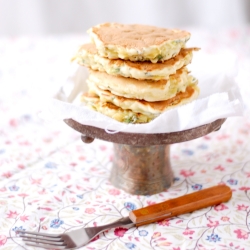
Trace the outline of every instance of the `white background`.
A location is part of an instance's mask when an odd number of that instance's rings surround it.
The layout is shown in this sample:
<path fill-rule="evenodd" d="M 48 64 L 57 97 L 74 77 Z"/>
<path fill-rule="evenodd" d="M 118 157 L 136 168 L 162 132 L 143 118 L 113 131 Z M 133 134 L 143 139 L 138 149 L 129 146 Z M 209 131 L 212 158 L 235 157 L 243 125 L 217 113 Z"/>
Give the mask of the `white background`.
<path fill-rule="evenodd" d="M 250 0 L 0 0 L 0 36 L 39 35 L 70 33 L 83 33 L 90 27 L 99 23 L 106 22 L 139 23 L 149 24 L 171 28 L 193 26 L 200 28 L 205 28 L 211 30 L 217 30 L 223 28 L 243 26 L 250 22 Z"/>

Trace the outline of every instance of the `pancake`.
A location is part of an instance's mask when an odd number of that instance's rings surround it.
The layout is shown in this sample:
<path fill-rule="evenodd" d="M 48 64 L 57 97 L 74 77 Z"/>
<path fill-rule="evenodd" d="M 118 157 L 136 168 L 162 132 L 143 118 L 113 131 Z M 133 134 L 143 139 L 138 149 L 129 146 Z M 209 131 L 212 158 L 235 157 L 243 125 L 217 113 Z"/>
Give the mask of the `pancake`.
<path fill-rule="evenodd" d="M 141 62 L 135 62 L 127 60 L 115 59 L 110 59 L 103 57 L 99 55 L 95 45 L 91 43 L 89 43 L 81 46 L 75 56 L 72 60 L 76 60 L 79 65 L 88 67 L 94 70 L 104 71 L 111 75 L 119 75 L 124 77 L 128 77 L 138 79 L 146 79 L 155 80 L 168 79 L 170 74 L 175 74 L 177 70 L 187 65 L 191 62 L 193 55 L 193 51 L 200 50 L 197 48 L 182 48 L 179 54 L 172 58 L 163 62 L 153 63 L 147 61 Z"/>
<path fill-rule="evenodd" d="M 110 75 L 104 72 L 90 70 L 89 76 L 87 80 L 89 90 L 91 90 L 92 86 L 95 85 L 104 90 L 109 90 L 112 94 L 128 98 L 143 100 L 150 101 L 148 102 L 166 100 L 175 96 L 179 92 L 184 92 L 188 84 L 193 83 L 197 81 L 194 77 L 188 74 L 189 73 L 186 67 L 182 67 L 184 68 L 179 69 L 176 74 L 172 75 L 167 79 L 157 81 L 149 80 L 138 80 L 136 79 Z"/>
<path fill-rule="evenodd" d="M 92 93 L 84 93 L 81 97 L 82 102 L 83 102 L 91 109 L 101 113 L 114 119 L 120 122 L 129 123 L 147 123 L 151 121 L 151 120 L 155 118 L 153 115 L 149 116 L 138 113 L 135 113 L 131 110 L 124 110 L 113 104 L 108 102 L 101 102 L 98 96 Z"/>
<path fill-rule="evenodd" d="M 112 59 L 121 59 L 135 61 L 150 61 L 154 63 L 167 60 L 173 57 L 179 53 L 181 49 L 185 47 L 186 42 L 190 39 L 190 34 L 189 32 L 177 29 L 169 29 L 146 25 L 134 24 L 104 23 L 95 26 L 89 29 L 88 32 L 100 55 L 100 56 Z"/>
<path fill-rule="evenodd" d="M 89 107 L 96 111 L 108 116 L 118 121 L 128 123 L 145 123 L 149 122 L 154 119 L 162 113 L 167 110 L 183 105 L 192 101 L 197 98 L 199 93 L 199 89 L 196 84 L 192 84 L 187 87 L 185 92 L 180 92 L 174 97 L 165 101 L 151 102 L 142 101 L 135 99 L 130 99 L 113 95 L 110 91 L 104 91 L 97 88 L 96 93 L 92 92 L 86 93 L 81 96 L 81 101 L 85 103 Z"/>
<path fill-rule="evenodd" d="M 175 107 L 184 104 L 193 100 L 197 97 L 199 93 L 199 89 L 196 84 L 189 83 L 185 91 L 186 92 L 180 92 L 175 96 L 167 100 L 161 101 L 152 102 L 148 102 L 143 100 L 134 99 L 117 96 L 106 90 L 102 90 L 96 86 L 92 88 L 89 92 L 93 94 L 98 96 L 101 102 L 108 102 L 113 104 L 123 109 L 130 109 L 135 112 L 140 113 L 147 114 L 145 115 L 151 114 L 158 115 L 163 112 L 175 106 Z"/>

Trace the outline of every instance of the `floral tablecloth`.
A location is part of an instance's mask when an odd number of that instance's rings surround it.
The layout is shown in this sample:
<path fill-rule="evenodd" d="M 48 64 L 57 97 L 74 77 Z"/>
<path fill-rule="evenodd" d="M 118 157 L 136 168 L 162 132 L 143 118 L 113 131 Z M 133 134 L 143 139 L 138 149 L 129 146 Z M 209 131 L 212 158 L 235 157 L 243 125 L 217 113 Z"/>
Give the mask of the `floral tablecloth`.
<path fill-rule="evenodd" d="M 131 210 L 159 202 L 218 184 L 227 184 L 233 191 L 233 196 L 229 202 L 141 227 L 128 229 L 121 227 L 106 231 L 81 249 L 97 250 L 106 249 L 135 249 L 206 250 L 219 249 L 217 250 L 250 249 L 250 115 L 228 118 L 220 130 L 200 138 L 171 146 L 171 157 L 175 180 L 173 186 L 164 192 L 149 196 L 138 196 L 129 194 L 112 186 L 108 179 L 112 163 L 112 143 L 96 140 L 90 144 L 85 144 L 80 140 L 80 135 L 61 121 L 44 121 L 38 114 L 47 96 L 52 96 L 69 75 L 72 74 L 70 67 L 70 58 L 86 36 L 76 34 L 67 36 L 0 38 L 0 181 L 0 249 L 34 249 L 25 245 L 15 232 L 18 229 L 55 233 L 63 232 L 66 230 L 105 224 L 127 215 Z M 194 39 L 200 40 L 202 48 L 209 53 L 215 53 L 226 48 L 237 56 L 240 67 L 239 84 L 243 89 L 242 95 L 249 96 L 250 79 L 248 73 L 250 69 L 250 27 L 239 29 L 230 29 L 212 34 L 207 31 L 193 29 Z"/>

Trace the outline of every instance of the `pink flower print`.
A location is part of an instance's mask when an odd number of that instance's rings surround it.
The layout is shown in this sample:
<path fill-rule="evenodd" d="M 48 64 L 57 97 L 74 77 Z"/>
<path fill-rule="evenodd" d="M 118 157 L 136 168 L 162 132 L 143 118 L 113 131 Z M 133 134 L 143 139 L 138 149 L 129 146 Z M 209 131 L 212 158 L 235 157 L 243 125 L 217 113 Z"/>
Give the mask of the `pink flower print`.
<path fill-rule="evenodd" d="M 91 167 L 90 170 L 92 171 L 96 171 L 94 172 L 98 171 L 98 168 L 96 167 Z"/>
<path fill-rule="evenodd" d="M 47 207 L 38 207 L 38 211 L 39 210 L 52 211 L 54 209 Z"/>
<path fill-rule="evenodd" d="M 11 211 L 10 210 L 8 215 L 7 213 L 7 218 L 16 219 L 16 218 L 19 214 L 18 215 L 16 211 L 13 212 Z"/>
<path fill-rule="evenodd" d="M 18 122 L 17 119 L 13 119 L 15 118 L 9 120 L 9 125 L 13 127 L 14 127 L 18 126 Z"/>
<path fill-rule="evenodd" d="M 6 187 L 2 187 L 4 188 L 0 188 L 0 192 L 5 192 L 7 190 Z"/>
<path fill-rule="evenodd" d="M 234 230 L 234 234 L 235 232 L 237 234 L 237 238 L 240 239 L 244 239 L 244 240 L 248 239 L 249 235 L 249 232 L 245 232 L 247 231 L 240 229 L 236 229 L 238 230 Z"/>
<path fill-rule="evenodd" d="M 210 223 L 206 225 L 209 227 L 215 227 L 219 225 L 219 222 L 217 221 L 210 221 Z"/>
<path fill-rule="evenodd" d="M 62 202 L 62 201 L 59 197 L 55 196 L 54 197 L 58 202 Z"/>
<path fill-rule="evenodd" d="M 236 140 L 237 144 L 241 145 L 242 143 L 243 145 L 243 140 L 237 140 L 237 142 Z"/>
<path fill-rule="evenodd" d="M 31 143 L 29 141 L 25 140 L 26 141 L 21 141 L 20 140 L 19 145 L 26 146 L 31 146 Z"/>
<path fill-rule="evenodd" d="M 223 216 L 222 218 L 221 216 L 221 220 L 225 222 L 230 220 L 230 218 L 226 216 Z"/>
<path fill-rule="evenodd" d="M 43 189 L 37 192 L 41 195 L 43 195 L 47 193 L 45 189 Z"/>
<path fill-rule="evenodd" d="M 160 221 L 159 220 L 158 225 L 163 226 L 170 226 L 170 220 L 166 219 L 162 221 Z"/>
<path fill-rule="evenodd" d="M 234 246 L 234 245 L 231 241 L 229 245 L 231 248 L 230 249 L 234 249 L 245 250 L 245 248 L 240 248 L 240 245 L 236 246 Z M 233 247 L 234 247 L 235 248 L 233 248 Z"/>
<path fill-rule="evenodd" d="M 76 188 L 81 191 L 84 191 L 84 187 L 82 186 L 76 185 Z"/>
<path fill-rule="evenodd" d="M 192 235 L 195 231 L 188 228 L 187 227 L 183 233 L 185 235 Z"/>
<path fill-rule="evenodd" d="M 246 187 L 244 186 L 238 189 L 244 191 L 249 191 L 250 189 L 250 187 Z"/>
<path fill-rule="evenodd" d="M 45 138 L 44 137 L 43 142 L 47 143 L 51 143 L 52 142 L 52 138 Z"/>
<path fill-rule="evenodd" d="M 5 244 L 7 241 L 7 237 L 4 235 L 0 235 L 0 246 L 6 245 Z"/>
<path fill-rule="evenodd" d="M 220 204 L 216 206 L 213 208 L 217 211 L 221 211 L 229 208 L 227 206 L 223 204 Z"/>
<path fill-rule="evenodd" d="M 148 206 L 156 204 L 156 202 L 151 201 L 147 201 L 147 204 Z"/>
<path fill-rule="evenodd" d="M 229 135 L 223 134 L 216 137 L 218 138 L 216 139 L 221 140 L 226 139 L 230 137 Z"/>
<path fill-rule="evenodd" d="M 118 227 L 120 228 L 116 228 L 114 231 L 114 234 L 119 237 L 123 237 L 126 232 L 128 229 L 126 228 Z"/>
<path fill-rule="evenodd" d="M 101 237 L 98 235 L 94 237 L 91 241 L 92 242 L 97 240 Z"/>
<path fill-rule="evenodd" d="M 35 184 L 40 185 L 41 183 L 42 178 L 41 180 L 41 178 L 35 179 L 32 178 L 31 180 L 31 184 Z"/>
<path fill-rule="evenodd" d="M 24 222 L 27 220 L 29 220 L 28 217 L 29 216 L 23 215 L 21 217 L 20 215 L 20 220 Z"/>
<path fill-rule="evenodd" d="M 161 233 L 159 232 L 154 232 L 153 236 L 152 237 L 153 239 L 157 238 L 161 236 Z"/>
<path fill-rule="evenodd" d="M 218 182 L 217 185 L 227 185 L 222 181 L 220 182 Z M 233 191 L 233 190 L 232 189 L 232 191 Z"/>
<path fill-rule="evenodd" d="M 161 242 L 157 242 L 157 246 L 170 246 L 172 243 L 171 242 L 163 241 Z"/>
<path fill-rule="evenodd" d="M 196 173 L 190 170 L 181 170 L 180 173 L 182 175 L 185 177 L 186 177 L 192 176 Z"/>
<path fill-rule="evenodd" d="M 216 169 L 214 170 L 224 171 L 226 169 L 220 165 L 219 165 L 213 169 Z"/>
<path fill-rule="evenodd" d="M 229 31 L 229 36 L 233 39 L 234 39 L 240 36 L 240 34 L 238 30 L 234 29 L 233 29 Z"/>
<path fill-rule="evenodd" d="M 77 200 L 73 197 L 70 197 L 70 201 L 73 203 L 77 202 L 75 201 Z"/>
<path fill-rule="evenodd" d="M 120 190 L 113 188 L 115 189 L 110 189 L 109 192 L 110 195 L 119 195 L 120 194 Z"/>
<path fill-rule="evenodd" d="M 2 174 L 2 176 L 6 178 L 10 178 L 12 175 L 9 171 Z"/>
<path fill-rule="evenodd" d="M 209 136 L 204 136 L 203 138 L 206 140 L 210 140 L 212 138 Z"/>
<path fill-rule="evenodd" d="M 66 182 L 70 180 L 71 179 L 71 175 L 70 174 L 66 174 L 66 175 L 59 177 L 61 181 Z"/>
<path fill-rule="evenodd" d="M 48 229 L 45 225 L 41 227 L 43 230 L 47 230 Z"/>
<path fill-rule="evenodd" d="M 249 206 L 244 205 L 242 204 L 243 205 L 238 205 L 237 208 L 237 210 L 242 211 L 247 211 L 247 210 Z"/>
<path fill-rule="evenodd" d="M 183 222 L 183 220 L 178 220 L 177 219 L 176 224 Z"/>
<path fill-rule="evenodd" d="M 25 168 L 25 166 L 21 164 L 20 165 L 19 163 L 18 168 L 23 169 Z"/>
<path fill-rule="evenodd" d="M 86 157 L 84 156 L 80 156 L 77 158 L 81 161 L 85 161 L 86 159 Z"/>
<path fill-rule="evenodd" d="M 100 147 L 100 150 L 104 151 L 108 148 L 104 145 L 100 145 L 99 149 Z"/>
<path fill-rule="evenodd" d="M 29 195 L 24 193 L 20 193 L 19 195 L 18 193 L 18 196 L 23 197 L 23 198 L 29 196 Z"/>
<path fill-rule="evenodd" d="M 97 211 L 93 208 L 86 208 L 85 211 L 85 213 L 90 214 L 96 213 L 94 212 Z"/>

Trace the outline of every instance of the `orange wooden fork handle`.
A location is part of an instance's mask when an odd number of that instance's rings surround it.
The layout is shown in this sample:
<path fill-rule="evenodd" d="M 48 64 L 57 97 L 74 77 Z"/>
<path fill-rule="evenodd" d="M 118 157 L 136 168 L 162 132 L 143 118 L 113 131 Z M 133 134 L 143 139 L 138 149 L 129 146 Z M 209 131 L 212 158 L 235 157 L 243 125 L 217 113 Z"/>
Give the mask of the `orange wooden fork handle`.
<path fill-rule="evenodd" d="M 165 201 L 161 203 L 156 204 L 136 210 L 130 212 L 129 215 L 130 218 L 136 226 L 139 226 L 168 218 L 182 214 L 188 213 L 193 211 L 215 205 L 219 204 L 223 202 L 227 202 L 232 196 L 232 191 L 228 186 L 224 185 L 219 185 L 212 187 L 208 188 L 198 191 L 176 198 Z"/>

